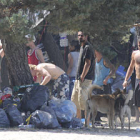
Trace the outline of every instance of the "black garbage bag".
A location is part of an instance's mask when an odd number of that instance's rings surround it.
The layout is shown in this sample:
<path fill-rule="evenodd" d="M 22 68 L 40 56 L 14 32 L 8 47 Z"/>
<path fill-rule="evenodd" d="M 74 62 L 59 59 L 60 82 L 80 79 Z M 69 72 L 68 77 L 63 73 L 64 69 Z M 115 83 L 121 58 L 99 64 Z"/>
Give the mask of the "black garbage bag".
<path fill-rule="evenodd" d="M 2 105 L 3 109 L 7 108 L 9 104 L 10 105 L 14 104 L 14 103 L 12 99 L 13 98 L 8 98 L 4 100 L 3 99 Z"/>
<path fill-rule="evenodd" d="M 78 118 L 73 118 L 71 122 L 71 123 L 72 128 L 82 128 L 84 124 L 80 121 L 82 120 Z"/>
<path fill-rule="evenodd" d="M 1 128 L 10 127 L 10 122 L 5 111 L 2 109 L 0 109 L 0 126 Z"/>
<path fill-rule="evenodd" d="M 83 126 L 83 122 L 82 124 L 81 119 L 77 118 L 74 118 L 70 121 L 72 122 L 61 123 L 61 126 L 64 128 L 82 128 Z"/>
<path fill-rule="evenodd" d="M 10 126 L 13 126 L 11 127 L 16 126 L 17 126 L 24 123 L 23 119 L 19 110 L 18 110 L 16 105 L 14 104 L 9 104 L 5 109 L 5 110 L 10 121 Z"/>
<path fill-rule="evenodd" d="M 3 109 L 7 107 L 9 105 L 16 104 L 19 111 L 20 109 L 20 101 L 15 99 L 15 97 L 14 99 L 12 95 L 11 97 L 4 100 L 3 99 L 2 105 Z"/>
<path fill-rule="evenodd" d="M 60 124 L 59 124 L 55 113 L 54 110 L 49 107 L 45 104 L 41 107 L 41 109 L 40 110 L 50 113 L 52 116 L 53 121 L 52 122 L 49 126 L 51 128 L 56 128 L 60 127 Z"/>
<path fill-rule="evenodd" d="M 25 112 L 29 111 L 34 112 L 36 110 L 40 109 L 40 108 L 44 103 L 48 101 L 49 97 L 49 95 L 48 88 L 46 86 L 38 85 L 37 86 L 33 86 L 31 90 L 28 92 L 26 91 L 24 96 L 23 97 L 21 101 L 21 107 L 22 111 L 26 111 Z"/>
<path fill-rule="evenodd" d="M 53 120 L 53 116 L 49 113 L 44 111 L 38 110 L 37 110 L 31 114 L 31 121 L 30 119 L 31 124 L 32 124 L 37 128 L 43 128 L 41 129 L 51 128 Z"/>
<path fill-rule="evenodd" d="M 49 101 L 49 106 L 54 110 L 58 120 L 60 124 L 63 123 L 71 122 L 72 119 L 76 116 L 77 110 L 75 105 L 72 101 L 68 100 L 64 100 L 64 101 L 60 99 L 53 98 L 53 99 Z"/>

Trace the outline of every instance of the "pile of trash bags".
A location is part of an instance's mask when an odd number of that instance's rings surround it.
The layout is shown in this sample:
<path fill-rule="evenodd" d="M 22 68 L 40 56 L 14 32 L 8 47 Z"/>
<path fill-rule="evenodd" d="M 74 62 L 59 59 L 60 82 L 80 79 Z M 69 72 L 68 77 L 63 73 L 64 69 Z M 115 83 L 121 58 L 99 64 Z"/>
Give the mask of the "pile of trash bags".
<path fill-rule="evenodd" d="M 5 88 L 3 92 L 0 92 L 0 127 L 4 128 L 11 127 L 18 127 L 23 129 L 28 127 L 33 128 L 45 129 L 64 128 L 81 128 L 83 125 L 80 119 L 77 119 L 76 116 L 77 110 L 75 105 L 72 101 L 68 100 L 60 99 L 54 97 L 50 97 L 49 91 L 47 87 L 41 85 L 37 85 L 26 89 L 25 93 L 18 93 L 17 95 L 13 95 L 12 91 L 9 87 Z"/>

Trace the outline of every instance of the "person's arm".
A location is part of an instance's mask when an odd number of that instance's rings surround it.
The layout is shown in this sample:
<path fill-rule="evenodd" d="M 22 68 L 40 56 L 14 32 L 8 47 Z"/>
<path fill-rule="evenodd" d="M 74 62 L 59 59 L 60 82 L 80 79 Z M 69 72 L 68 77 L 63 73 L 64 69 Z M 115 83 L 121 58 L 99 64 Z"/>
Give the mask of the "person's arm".
<path fill-rule="evenodd" d="M 132 54 L 131 61 L 126 74 L 123 84 L 123 88 L 127 88 L 126 87 L 128 83 L 128 80 L 132 74 L 134 69 L 135 64 L 134 55 L 134 51 Z"/>
<path fill-rule="evenodd" d="M 110 76 L 113 76 L 114 75 L 116 70 L 113 64 L 106 58 L 104 58 L 104 65 L 108 68 L 110 69 L 109 75 L 104 79 L 103 84 L 106 85 L 107 85 L 108 79 L 112 77 Z"/>
<path fill-rule="evenodd" d="M 41 63 L 45 63 L 45 62 L 42 51 L 43 50 L 37 49 L 36 52 L 38 58 L 40 62 Z"/>
<path fill-rule="evenodd" d="M 85 62 L 82 73 L 80 77 L 82 83 L 84 81 L 85 77 L 87 74 L 89 70 L 91 64 L 91 60 L 87 59 L 85 59 Z"/>
<path fill-rule="evenodd" d="M 67 75 L 69 75 L 72 69 L 73 65 L 73 59 L 70 53 L 68 55 L 68 66 Z"/>
<path fill-rule="evenodd" d="M 3 58 L 4 54 L 4 50 L 2 49 L 0 49 L 0 57 Z"/>
<path fill-rule="evenodd" d="M 41 78 L 45 78 L 41 81 L 43 82 L 40 82 L 40 85 L 46 85 L 51 79 L 51 75 L 50 74 L 46 69 L 42 68 L 38 68 L 37 71 L 38 71 L 37 80 L 35 81 L 39 81 L 40 79 Z"/>

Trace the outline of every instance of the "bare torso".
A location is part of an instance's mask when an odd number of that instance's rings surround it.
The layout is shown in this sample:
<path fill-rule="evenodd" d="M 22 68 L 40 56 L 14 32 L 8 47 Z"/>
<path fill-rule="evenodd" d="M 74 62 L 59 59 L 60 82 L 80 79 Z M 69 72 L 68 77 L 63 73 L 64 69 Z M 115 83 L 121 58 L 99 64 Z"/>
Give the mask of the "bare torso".
<path fill-rule="evenodd" d="M 133 54 L 135 66 L 136 76 L 137 79 L 140 79 L 140 51 L 138 50 L 136 51 L 134 51 L 134 56 Z"/>
<path fill-rule="evenodd" d="M 62 69 L 53 64 L 49 63 L 42 63 L 37 66 L 39 68 L 43 68 L 47 70 L 50 74 L 52 79 L 56 80 L 54 79 L 58 79 L 59 76 L 65 73 Z"/>

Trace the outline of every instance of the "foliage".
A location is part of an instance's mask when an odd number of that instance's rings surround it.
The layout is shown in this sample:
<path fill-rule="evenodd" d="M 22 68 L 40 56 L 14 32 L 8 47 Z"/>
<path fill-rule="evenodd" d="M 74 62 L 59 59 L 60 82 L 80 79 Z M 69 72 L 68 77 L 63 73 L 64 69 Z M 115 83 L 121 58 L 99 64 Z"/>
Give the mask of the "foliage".
<path fill-rule="evenodd" d="M 12 42 L 16 42 L 20 43 L 24 41 L 25 34 L 32 33 L 33 29 L 31 29 L 33 22 L 32 18 L 29 18 L 29 12 L 36 13 L 40 10 L 45 10 L 50 11 L 50 15 L 46 17 L 49 22 L 50 31 L 55 32 L 65 31 L 69 30 L 76 31 L 81 30 L 88 33 L 91 37 L 91 41 L 94 48 L 99 49 L 102 53 L 112 59 L 117 53 L 110 51 L 109 47 L 113 45 L 113 42 L 118 41 L 122 42 L 126 33 L 129 33 L 129 30 L 138 19 L 138 16 L 140 12 L 140 2 L 137 0 L 73 0 L 16 0 L 0 0 L 0 38 L 11 40 Z M 59 27 L 59 30 L 52 30 L 51 26 L 52 27 L 57 27 L 55 26 Z M 41 11 L 40 14 L 41 16 Z M 119 46 L 114 46 L 117 47 Z"/>

